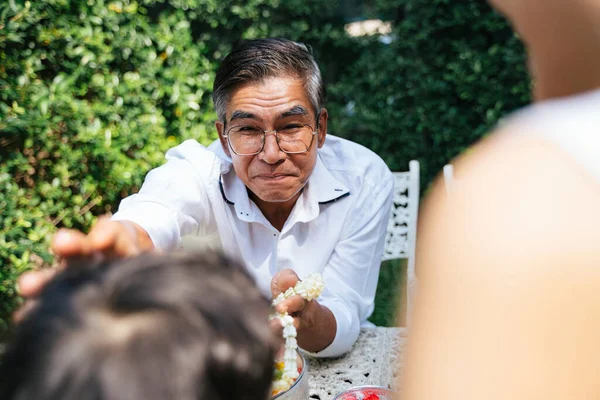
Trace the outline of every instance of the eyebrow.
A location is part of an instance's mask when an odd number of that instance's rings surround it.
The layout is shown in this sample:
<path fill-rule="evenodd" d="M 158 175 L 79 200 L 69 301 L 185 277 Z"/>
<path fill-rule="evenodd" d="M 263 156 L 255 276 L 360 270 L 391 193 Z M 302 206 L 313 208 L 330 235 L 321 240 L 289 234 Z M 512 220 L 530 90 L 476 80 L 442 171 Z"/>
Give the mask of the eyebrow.
<path fill-rule="evenodd" d="M 257 116 L 251 113 L 239 110 L 235 110 L 232 114 L 230 121 L 232 121 L 236 119 L 255 119 L 255 120 L 259 119 Z"/>
<path fill-rule="evenodd" d="M 298 104 L 290 109 L 282 113 L 278 117 L 278 119 L 281 119 L 292 116 L 303 116 L 309 114 L 308 110 Z M 230 122 L 237 119 L 246 119 L 261 120 L 256 115 L 249 112 L 244 111 L 240 110 L 235 110 L 232 114 L 231 119 L 230 117 Z"/>
<path fill-rule="evenodd" d="M 297 116 L 308 115 L 309 113 L 305 108 L 299 105 L 297 105 L 286 111 L 284 112 L 279 115 L 279 119 L 280 119 L 292 116 Z"/>

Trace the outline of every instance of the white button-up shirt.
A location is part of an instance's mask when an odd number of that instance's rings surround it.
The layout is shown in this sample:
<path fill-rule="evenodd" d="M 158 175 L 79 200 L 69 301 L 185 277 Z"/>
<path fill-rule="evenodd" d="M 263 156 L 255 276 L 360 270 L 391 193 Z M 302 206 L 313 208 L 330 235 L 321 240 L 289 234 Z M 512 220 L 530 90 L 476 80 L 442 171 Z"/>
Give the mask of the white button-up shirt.
<path fill-rule="evenodd" d="M 167 163 L 149 172 L 139 193 L 124 199 L 113 219 L 133 221 L 145 229 L 157 249 L 172 249 L 181 245 L 185 236 L 217 236 L 226 254 L 242 261 L 265 295 L 270 296 L 270 283 L 273 276 L 282 269 L 293 269 L 301 279 L 314 271 L 322 273 L 326 288 L 318 301 L 331 310 L 336 320 L 337 330 L 334 342 L 316 355 L 326 357 L 337 356 L 349 350 L 358 337 L 360 327 L 372 313 L 380 265 L 393 194 L 393 177 L 385 163 L 374 153 L 362 146 L 329 134 L 324 145 L 319 151 L 315 168 L 281 231 L 274 228 L 251 199 L 244 184 L 236 175 L 230 160 L 224 153 L 218 140 L 207 148 L 190 139 L 166 152 Z"/>

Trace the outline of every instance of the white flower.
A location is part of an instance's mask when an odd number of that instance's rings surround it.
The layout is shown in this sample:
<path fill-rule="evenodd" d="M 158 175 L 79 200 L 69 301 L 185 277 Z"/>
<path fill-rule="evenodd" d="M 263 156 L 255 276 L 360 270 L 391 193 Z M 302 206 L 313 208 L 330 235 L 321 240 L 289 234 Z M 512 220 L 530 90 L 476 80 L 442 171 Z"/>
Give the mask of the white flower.
<path fill-rule="evenodd" d="M 324 289 L 324 282 L 321 274 L 317 273 L 312 273 L 305 279 L 297 284 L 295 288 L 297 293 L 303 297 L 306 301 L 311 301 L 319 297 Z"/>
<path fill-rule="evenodd" d="M 297 335 L 296 328 L 292 325 L 288 325 L 283 328 L 283 337 L 286 339 L 291 338 L 295 338 Z"/>
<path fill-rule="evenodd" d="M 296 294 L 295 288 L 294 287 L 290 287 L 285 291 L 284 296 L 286 298 L 290 297 Z"/>
<path fill-rule="evenodd" d="M 296 349 L 290 348 L 286 348 L 284 354 L 284 358 L 286 359 L 293 360 L 295 365 L 296 357 L 297 359 L 296 353 Z M 294 368 L 295 366 L 296 365 L 291 366 Z M 287 364 L 286 367 L 287 369 Z"/>
<path fill-rule="evenodd" d="M 306 281 L 301 281 L 296 284 L 295 289 L 296 293 L 305 299 L 306 299 L 306 293 L 308 289 Z"/>
<path fill-rule="evenodd" d="M 280 303 L 285 299 L 285 297 L 283 293 L 281 293 L 272 301 L 273 306 L 277 306 Z"/>
<path fill-rule="evenodd" d="M 293 317 L 292 317 L 286 313 L 279 317 L 281 322 L 282 326 L 286 327 L 287 326 L 293 326 L 294 322 Z"/>
<path fill-rule="evenodd" d="M 284 369 L 283 375 L 281 379 L 273 382 L 273 390 L 276 392 L 282 392 L 289 389 L 299 375 L 297 368 L 297 332 L 294 326 L 294 319 L 286 312 L 270 316 L 270 319 L 278 318 L 283 328 L 282 334 L 285 339 L 285 348 L 283 357 Z M 274 307 L 287 298 L 297 294 L 307 301 L 311 301 L 319 297 L 324 289 L 324 282 L 321 274 L 317 273 L 312 273 L 302 281 L 299 281 L 295 286 L 287 289 L 284 293 L 280 293 L 272 302 Z"/>

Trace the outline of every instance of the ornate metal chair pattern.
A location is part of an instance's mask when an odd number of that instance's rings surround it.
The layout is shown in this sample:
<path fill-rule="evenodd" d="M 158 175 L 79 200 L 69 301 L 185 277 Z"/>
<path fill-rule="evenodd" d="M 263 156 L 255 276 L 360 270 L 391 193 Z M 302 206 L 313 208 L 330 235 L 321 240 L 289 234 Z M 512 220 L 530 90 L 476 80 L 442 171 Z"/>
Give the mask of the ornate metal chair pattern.
<path fill-rule="evenodd" d="M 420 182 L 419 178 L 420 166 L 418 161 L 412 160 L 409 164 L 409 171 L 403 172 L 393 172 L 395 182 L 391 216 L 388 225 L 384 250 L 382 261 L 398 259 L 407 259 L 407 321 L 410 321 L 412 300 L 416 294 L 417 284 L 415 269 L 416 236 L 417 220 L 419 205 Z"/>

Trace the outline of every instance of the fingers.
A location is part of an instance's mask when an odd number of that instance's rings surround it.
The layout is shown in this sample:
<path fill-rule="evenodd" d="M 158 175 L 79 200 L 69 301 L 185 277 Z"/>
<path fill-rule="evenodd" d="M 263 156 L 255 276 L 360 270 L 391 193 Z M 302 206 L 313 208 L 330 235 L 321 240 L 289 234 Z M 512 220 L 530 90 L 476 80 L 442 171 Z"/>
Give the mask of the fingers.
<path fill-rule="evenodd" d="M 133 256 L 139 254 L 140 250 L 137 245 L 136 240 L 136 232 L 134 227 L 129 228 L 126 224 L 116 221 L 112 221 L 105 217 L 100 217 L 88 235 L 76 230 L 68 229 L 60 229 L 54 237 L 52 243 L 52 249 L 55 254 L 64 258 L 79 256 L 85 257 L 93 255 L 95 253 L 100 253 L 109 258 Z"/>
<path fill-rule="evenodd" d="M 27 299 L 25 303 L 13 314 L 13 320 L 17 323 L 21 321 L 34 307 L 37 302 L 31 299 L 39 295 L 45 285 L 55 276 L 58 271 L 58 268 L 50 268 L 37 271 L 29 271 L 22 274 L 18 280 L 18 290 L 19 294 Z"/>
<path fill-rule="evenodd" d="M 116 254 L 121 257 L 129 257 L 134 256 L 139 254 L 143 251 L 138 244 L 137 239 L 138 234 L 135 227 L 133 225 L 115 221 L 114 223 L 124 226 L 125 229 L 121 229 L 114 247 Z"/>
<path fill-rule="evenodd" d="M 309 303 L 299 295 L 294 295 L 286 299 L 276 306 L 276 311 L 281 313 L 286 312 L 293 317 L 294 325 L 297 330 L 301 329 L 305 325 L 304 320 L 305 315 L 304 311 L 305 311 Z"/>
<path fill-rule="evenodd" d="M 118 221 L 112 221 L 107 218 L 101 218 L 92 229 L 88 235 L 88 239 L 91 245 L 95 250 L 103 253 L 110 258 L 119 257 L 127 257 L 139 254 L 140 250 L 137 245 L 136 240 L 136 232 L 134 227 Z"/>
<path fill-rule="evenodd" d="M 111 221 L 106 218 L 100 218 L 93 227 L 87 236 L 87 239 L 90 245 L 95 251 L 99 251 L 101 252 L 114 249 L 118 241 L 122 240 L 123 232 L 126 228 L 124 225 L 115 221 Z"/>
<path fill-rule="evenodd" d="M 275 307 L 276 311 L 281 313 L 286 312 L 294 318 L 294 325 L 298 330 L 302 324 L 302 311 L 305 309 L 308 302 L 299 295 L 293 295 L 284 300 Z M 288 289 L 295 286 L 300 280 L 296 273 L 292 269 L 287 269 L 279 272 L 274 276 L 271 282 L 271 290 L 274 298 Z"/>
<path fill-rule="evenodd" d="M 279 294 L 285 292 L 289 288 L 295 286 L 299 279 L 297 275 L 293 270 L 289 269 L 284 270 L 280 271 L 272 278 L 271 285 L 271 289 L 273 298 L 277 297 Z"/>
<path fill-rule="evenodd" d="M 308 302 L 299 295 L 291 296 L 284 300 L 276 306 L 276 311 L 281 313 L 286 312 L 291 315 L 302 312 L 306 306 Z"/>
<path fill-rule="evenodd" d="M 55 268 L 50 268 L 37 271 L 31 271 L 23 273 L 18 279 L 19 294 L 26 298 L 38 296 L 44 286 L 54 277 L 58 270 Z"/>
<path fill-rule="evenodd" d="M 52 250 L 58 257 L 63 259 L 63 264 L 67 261 L 81 258 L 94 257 L 101 257 L 112 258 L 133 256 L 141 253 L 136 241 L 136 228 L 116 221 L 111 221 L 108 216 L 100 217 L 88 235 L 74 229 L 61 229 L 53 236 L 51 246 Z M 58 273 L 56 268 L 27 272 L 21 275 L 18 282 L 19 294 L 29 300 L 14 315 L 15 320 L 20 320 L 34 304 L 30 299 L 39 295 L 45 285 Z"/>
<path fill-rule="evenodd" d="M 17 323 L 21 322 L 32 309 L 36 306 L 37 302 L 37 301 L 32 300 L 28 300 L 28 301 L 13 313 L 13 320 L 16 324 Z"/>
<path fill-rule="evenodd" d="M 282 336 L 283 332 L 283 327 L 279 319 L 277 318 L 276 318 L 269 321 L 269 327 L 273 333 L 276 338 L 283 340 Z"/>
<path fill-rule="evenodd" d="M 87 239 L 85 234 L 76 230 L 70 229 L 61 229 L 53 236 L 51 248 L 54 253 L 60 257 L 70 257 L 78 255 L 89 255 L 92 251 L 91 245 Z"/>

